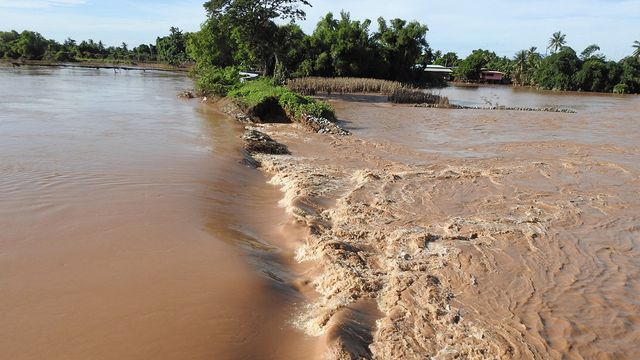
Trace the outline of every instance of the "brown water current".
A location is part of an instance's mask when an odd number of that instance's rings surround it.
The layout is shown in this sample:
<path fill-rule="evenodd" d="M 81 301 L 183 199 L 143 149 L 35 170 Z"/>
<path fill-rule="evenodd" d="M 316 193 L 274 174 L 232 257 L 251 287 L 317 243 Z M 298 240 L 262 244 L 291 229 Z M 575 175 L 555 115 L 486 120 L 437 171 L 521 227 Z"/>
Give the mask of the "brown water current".
<path fill-rule="evenodd" d="M 329 358 L 422 359 L 426 358 L 635 359 L 640 357 L 640 97 L 536 92 L 505 87 L 482 87 L 473 89 L 446 88 L 440 91 L 455 103 L 470 105 L 496 104 L 510 106 L 558 106 L 577 110 L 577 114 L 505 111 L 428 109 L 369 102 L 370 97 L 332 98 L 339 117 L 354 136 L 342 137 L 312 134 L 295 125 L 265 124 L 258 128 L 290 147 L 291 156 L 257 155 L 264 169 L 284 192 L 282 204 L 292 216 L 312 230 L 295 258 L 313 266 L 302 282 L 318 292 L 310 307 L 298 317 L 298 325 L 310 334 L 323 336 Z"/>
<path fill-rule="evenodd" d="M 233 120 L 196 101 L 177 100 L 176 92 L 193 85 L 183 76 L 165 73 L 67 69 L 0 69 L 0 359 L 304 359 L 314 351 L 315 341 L 292 326 L 290 321 L 300 310 L 303 299 L 287 284 L 286 259 L 293 259 L 291 250 L 304 234 L 276 205 L 281 196 L 277 188 L 267 184 L 262 174 L 241 164 L 240 128 Z"/>

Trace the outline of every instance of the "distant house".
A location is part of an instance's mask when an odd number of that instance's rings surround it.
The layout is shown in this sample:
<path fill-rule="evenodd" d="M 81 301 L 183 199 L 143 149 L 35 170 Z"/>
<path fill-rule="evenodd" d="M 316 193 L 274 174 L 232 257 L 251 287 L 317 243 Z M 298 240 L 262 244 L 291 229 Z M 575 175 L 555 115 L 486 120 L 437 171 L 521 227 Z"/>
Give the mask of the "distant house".
<path fill-rule="evenodd" d="M 497 84 L 502 83 L 504 78 L 506 74 L 502 72 L 498 71 L 487 70 L 483 69 L 481 72 L 480 77 L 480 81 L 483 82 Z"/>
<path fill-rule="evenodd" d="M 448 81 L 452 79 L 452 75 L 453 71 L 452 69 L 441 65 L 428 65 L 423 69 L 428 79 L 436 80 L 441 81 Z"/>

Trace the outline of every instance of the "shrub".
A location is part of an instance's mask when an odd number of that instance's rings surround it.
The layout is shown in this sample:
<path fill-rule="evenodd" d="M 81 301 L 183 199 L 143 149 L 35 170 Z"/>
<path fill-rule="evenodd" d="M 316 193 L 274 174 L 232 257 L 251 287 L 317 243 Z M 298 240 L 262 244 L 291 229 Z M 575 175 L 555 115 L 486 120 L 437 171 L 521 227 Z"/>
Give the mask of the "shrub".
<path fill-rule="evenodd" d="M 196 78 L 196 86 L 199 93 L 206 94 L 211 94 L 221 96 L 226 96 L 231 91 L 239 87 L 240 83 L 240 79 L 239 70 L 234 67 L 218 68 L 220 67 L 209 67 L 207 68 L 202 68 L 197 70 L 195 74 Z"/>
<path fill-rule="evenodd" d="M 613 93 L 618 94 L 624 94 L 629 92 L 628 89 L 627 85 L 625 84 L 620 83 L 620 84 L 615 85 L 613 89 Z"/>
<path fill-rule="evenodd" d="M 63 51 L 61 50 L 56 53 L 54 57 L 54 60 L 58 62 L 70 62 L 75 61 L 75 59 L 72 54 L 68 51 Z"/>

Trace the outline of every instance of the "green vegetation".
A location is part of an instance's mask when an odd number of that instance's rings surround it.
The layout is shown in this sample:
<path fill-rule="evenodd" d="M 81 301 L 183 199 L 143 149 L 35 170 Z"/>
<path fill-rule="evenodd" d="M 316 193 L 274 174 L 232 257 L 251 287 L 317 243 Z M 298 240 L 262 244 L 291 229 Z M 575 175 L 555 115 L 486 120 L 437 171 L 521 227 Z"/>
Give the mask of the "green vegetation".
<path fill-rule="evenodd" d="M 539 70 L 535 73 L 536 79 L 536 83 L 541 87 L 546 89 L 561 90 L 576 90 L 575 82 L 573 80 L 573 76 L 580 68 L 580 61 L 574 50 L 568 47 L 564 47 L 559 51 L 545 58 L 541 61 Z"/>
<path fill-rule="evenodd" d="M 454 67 L 459 65 L 460 60 L 455 52 L 448 52 L 444 54 L 439 50 L 432 54 L 428 54 L 422 55 L 426 57 L 427 63 L 431 58 L 433 64 L 448 67 Z"/>
<path fill-rule="evenodd" d="M 251 113 L 254 115 L 259 116 L 264 113 L 273 112 L 276 105 L 285 111 L 288 116 L 294 118 L 299 118 L 305 115 L 330 119 L 335 119 L 335 114 L 331 106 L 324 102 L 316 100 L 310 97 L 300 95 L 286 88 L 275 85 L 267 79 L 260 80 L 247 82 L 235 89 L 229 92 L 228 96 L 235 99 Z"/>
<path fill-rule="evenodd" d="M 582 50 L 579 57 L 571 47 L 565 46 L 558 48 L 553 47 L 554 53 L 548 56 L 544 56 L 532 49 L 519 51 L 512 61 L 513 65 L 510 74 L 515 84 L 533 86 L 544 89 L 564 91 L 568 90 L 625 93 L 640 93 L 640 69 L 638 56 L 628 56 L 618 62 L 607 60 L 604 55 L 598 53 L 600 46 L 593 44 Z M 564 35 L 559 37 L 556 32 L 551 40 L 556 40 L 564 43 Z"/>
<path fill-rule="evenodd" d="M 197 91 L 202 94 L 213 94 L 219 96 L 226 96 L 231 91 L 238 88 L 240 85 L 240 77 L 239 70 L 234 67 L 221 68 L 215 67 L 201 68 L 197 74 L 196 83 Z"/>
<path fill-rule="evenodd" d="M 566 34 L 563 34 L 559 31 L 554 33 L 550 39 L 549 42 L 547 49 L 549 49 L 553 52 L 556 52 L 562 48 L 566 43 Z"/>
<path fill-rule="evenodd" d="M 506 74 L 510 74 L 512 67 L 512 63 L 507 57 L 499 57 L 493 52 L 486 50 L 479 49 L 473 51 L 468 57 L 458 62 L 458 64 L 454 71 L 454 74 L 458 79 L 466 81 L 479 81 L 481 72 L 484 69 L 489 69 L 503 72 Z"/>
<path fill-rule="evenodd" d="M 157 59 L 158 61 L 165 62 L 172 65 L 179 65 L 188 61 L 188 58 L 186 54 L 186 37 L 177 27 L 171 27 L 169 36 L 156 39 Z"/>
<path fill-rule="evenodd" d="M 225 34 L 230 34 L 229 41 L 244 55 L 262 68 L 264 75 L 270 75 L 273 69 L 270 65 L 273 59 L 277 67 L 278 59 L 278 49 L 286 37 L 275 23 L 275 19 L 280 19 L 293 21 L 305 18 L 305 13 L 298 5 L 311 5 L 305 0 L 212 0 L 204 3 L 204 7 L 207 12 L 208 20 L 218 24 L 222 29 L 229 30 Z M 203 29 L 207 29 L 206 22 Z"/>
<path fill-rule="evenodd" d="M 123 43 L 119 46 L 106 46 L 100 41 L 96 42 L 91 39 L 77 43 L 77 41 L 69 38 L 62 43 L 52 40 L 45 39 L 42 35 L 36 32 L 26 31 L 19 33 L 15 31 L 0 32 L 0 59 L 21 60 L 37 60 L 57 62 L 93 61 L 116 62 L 161 62 L 173 65 L 181 65 L 189 60 L 185 52 L 186 35 L 176 28 L 171 28 L 171 34 L 166 37 L 158 37 L 155 44 L 143 44 L 130 49 L 127 44 Z"/>
<path fill-rule="evenodd" d="M 426 38 L 427 26 L 416 22 L 408 22 L 401 19 L 386 20 L 378 18 L 378 32 L 369 31 L 371 20 L 357 21 L 351 19 L 349 13 L 343 11 L 338 19 L 330 12 L 320 20 L 311 35 L 304 34 L 297 24 L 277 25 L 274 20 L 279 19 L 292 21 L 304 18 L 305 14 L 301 7 L 310 4 L 306 1 L 282 0 L 273 0 L 258 2 L 254 0 L 218 0 L 205 3 L 208 16 L 200 31 L 190 36 L 187 42 L 187 53 L 196 63 L 197 68 L 212 66 L 223 67 L 235 65 L 259 71 L 266 76 L 277 75 L 284 78 L 305 76 L 342 77 L 352 76 L 405 81 L 419 81 L 421 73 L 418 64 L 424 64 L 424 54 L 430 52 Z"/>
<path fill-rule="evenodd" d="M 234 89 L 238 69 L 259 72 L 277 84 L 290 83 L 291 88 L 308 95 L 316 91 L 339 92 L 371 92 L 371 84 L 362 84 L 361 78 L 386 80 L 421 86 L 445 82 L 443 76 L 430 76 L 423 71 L 427 65 L 440 65 L 452 68 L 456 81 L 481 82 L 483 70 L 504 72 L 503 82 L 546 89 L 635 93 L 640 92 L 640 41 L 633 42 L 631 55 L 617 62 L 606 59 L 595 43 L 578 52 L 567 45 L 567 35 L 559 31 L 551 35 L 546 52 L 542 54 L 534 47 L 518 51 L 513 58 L 498 55 L 490 50 L 477 49 L 464 59 L 453 52 L 433 51 L 427 41 L 428 26 L 415 21 L 377 18 L 377 30 L 371 31 L 372 20 L 354 20 L 345 10 L 336 16 L 331 12 L 322 17 L 311 34 L 305 34 L 295 21 L 306 18 L 305 9 L 311 4 L 306 0 L 212 0 L 204 3 L 207 19 L 196 33 L 184 33 L 173 26 L 167 36 L 157 38 L 155 44 L 144 44 L 131 48 L 126 44 L 106 47 L 102 42 L 66 40 L 62 43 L 47 39 L 35 32 L 0 32 L 0 58 L 15 60 L 132 62 L 160 62 L 176 66 L 195 65 L 193 71 L 201 91 L 222 94 Z M 289 81 L 296 78 L 313 78 L 311 86 Z M 347 80 L 330 80 L 321 84 L 319 78 L 351 78 Z"/>

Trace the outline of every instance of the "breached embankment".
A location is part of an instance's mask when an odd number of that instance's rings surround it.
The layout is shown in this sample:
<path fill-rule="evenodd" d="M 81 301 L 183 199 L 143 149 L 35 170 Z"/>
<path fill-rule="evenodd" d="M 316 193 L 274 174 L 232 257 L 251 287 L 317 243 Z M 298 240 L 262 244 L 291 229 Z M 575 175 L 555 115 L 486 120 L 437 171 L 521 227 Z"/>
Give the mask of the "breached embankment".
<path fill-rule="evenodd" d="M 426 353 L 441 358 L 460 356 L 471 358 L 499 357 L 513 352 L 513 348 L 470 321 L 464 321 L 459 310 L 452 305 L 453 294 L 445 279 L 441 279 L 437 272 L 457 255 L 445 246 L 443 242 L 475 239 L 477 235 L 451 230 L 450 226 L 433 226 L 409 219 L 406 207 L 414 206 L 403 193 L 396 199 L 379 196 L 376 189 L 402 185 L 422 177 L 421 172 L 390 163 L 385 165 L 400 167 L 393 171 L 360 169 L 355 167 L 314 163 L 319 159 L 292 156 L 286 146 L 274 140 L 264 132 L 273 132 L 275 136 L 300 139 L 306 133 L 301 128 L 293 129 L 298 134 L 282 133 L 283 127 L 257 125 L 260 131 L 254 126 L 248 126 L 244 138 L 247 150 L 256 164 L 272 176 L 271 183 L 281 187 L 284 194 L 281 204 L 298 222 L 306 225 L 310 230 L 304 245 L 297 250 L 296 261 L 315 264 L 307 278 L 297 280 L 299 290 L 312 290 L 319 295 L 295 323 L 309 334 L 321 337 L 326 350 L 320 352 L 320 358 L 343 359 L 378 358 L 422 358 Z M 362 142 L 333 137 L 333 141 L 359 148 Z M 244 119 L 227 103 L 226 110 L 237 118 Z"/>
<path fill-rule="evenodd" d="M 415 207 L 417 199 L 411 190 L 427 181 L 460 176 L 451 169 L 418 169 L 388 162 L 380 170 L 318 163 L 317 158 L 255 154 L 265 171 L 273 176 L 271 182 L 281 187 L 285 195 L 281 203 L 293 217 L 311 229 L 305 244 L 297 251 L 297 261 L 315 263 L 310 285 L 321 295 L 297 321 L 307 333 L 323 337 L 327 350 L 325 356 L 332 359 L 387 358 L 421 359 L 428 355 L 437 358 L 502 358 L 516 355 L 514 347 L 504 338 L 465 318 L 453 303 L 454 293 L 448 278 L 440 271 L 458 261 L 459 252 L 454 243 L 478 240 L 480 226 L 468 226 L 455 222 L 434 223 Z M 470 276 L 467 280 L 472 284 L 475 280 Z"/>
<path fill-rule="evenodd" d="M 248 127 L 266 134 L 271 142 L 286 144 L 289 155 L 254 153 L 253 157 L 284 193 L 281 204 L 292 217 L 309 228 L 309 234 L 296 254 L 296 260 L 313 265 L 293 283 L 301 292 L 311 294 L 308 308 L 295 322 L 309 334 L 321 337 L 324 348 L 320 357 L 334 359 L 560 358 L 566 356 L 629 358 L 622 349 L 634 351 L 632 329 L 591 320 L 598 318 L 620 319 L 633 326 L 639 319 L 626 315 L 638 310 L 623 293 L 611 293 L 609 286 L 637 286 L 615 268 L 632 270 L 627 239 L 638 231 L 633 222 L 639 199 L 625 198 L 624 194 L 639 188 L 638 171 L 623 160 L 638 149 L 619 146 L 577 143 L 565 140 L 506 141 L 491 143 L 484 151 L 492 156 L 464 158 L 445 154 L 457 152 L 450 146 L 442 146 L 442 153 L 420 152 L 408 147 L 357 137 L 313 134 L 299 124 L 252 124 Z M 384 117 L 401 111 L 406 116 L 405 126 L 420 120 L 421 109 L 383 106 L 367 110 L 375 114 L 371 121 L 385 121 Z M 571 133 L 574 120 L 567 114 L 559 114 Z M 528 123 L 547 120 L 543 116 L 523 119 Z M 499 127 L 502 120 L 478 118 Z M 478 124 L 471 122 L 460 126 L 477 129 Z M 621 348 L 613 345 L 615 338 L 625 343 Z M 525 127 L 518 131 L 529 136 L 533 133 Z M 509 114 L 508 119 L 511 124 L 521 121 Z M 362 111 L 366 104 L 350 105 Z"/>

